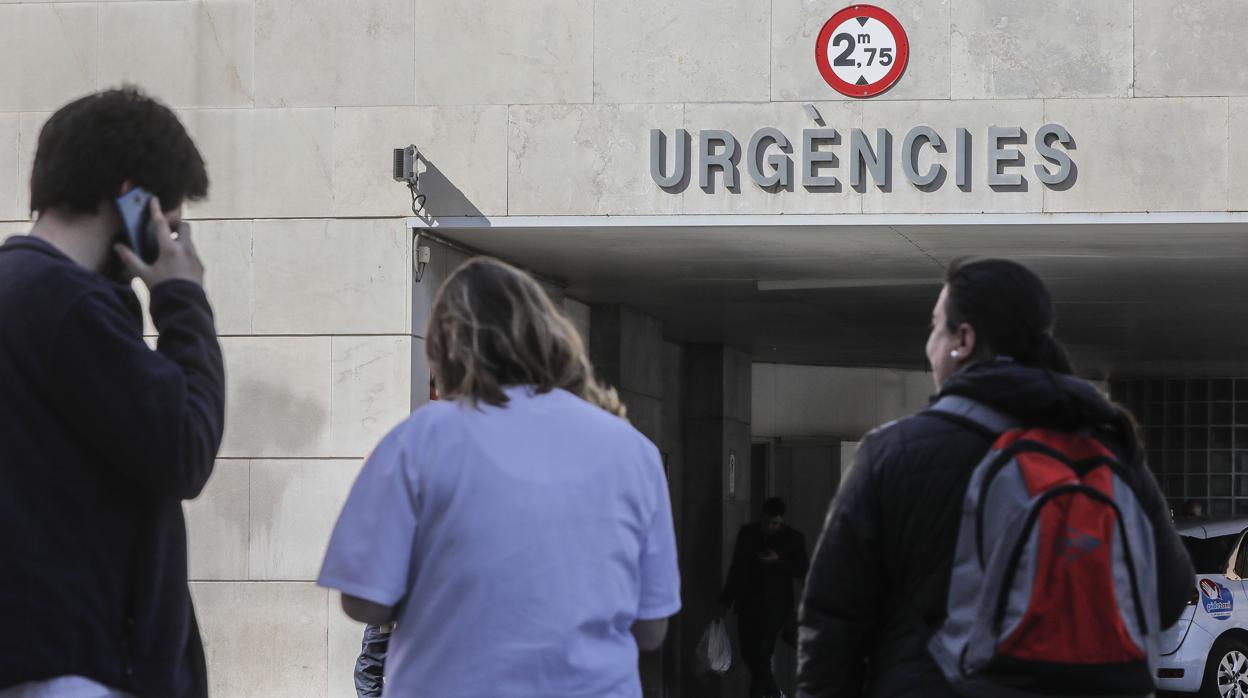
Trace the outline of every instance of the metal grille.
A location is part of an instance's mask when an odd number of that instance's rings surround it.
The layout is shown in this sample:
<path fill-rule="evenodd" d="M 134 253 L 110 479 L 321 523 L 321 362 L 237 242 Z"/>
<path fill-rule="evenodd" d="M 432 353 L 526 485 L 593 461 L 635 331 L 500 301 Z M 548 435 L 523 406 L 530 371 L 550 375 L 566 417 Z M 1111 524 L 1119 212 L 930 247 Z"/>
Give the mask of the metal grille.
<path fill-rule="evenodd" d="M 1149 456 L 1149 464 L 1175 513 L 1181 513 L 1184 503 L 1194 500 L 1203 503 L 1205 514 L 1213 518 L 1248 514 L 1248 378 L 1184 379 L 1118 380 L 1111 382 L 1111 392 L 1115 400 L 1130 409 L 1140 423 Z"/>

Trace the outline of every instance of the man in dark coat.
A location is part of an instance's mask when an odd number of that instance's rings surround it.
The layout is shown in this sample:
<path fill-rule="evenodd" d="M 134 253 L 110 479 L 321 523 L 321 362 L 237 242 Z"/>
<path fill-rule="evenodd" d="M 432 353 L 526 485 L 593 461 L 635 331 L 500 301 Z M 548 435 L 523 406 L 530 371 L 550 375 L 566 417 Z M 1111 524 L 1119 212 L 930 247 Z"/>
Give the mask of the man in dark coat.
<path fill-rule="evenodd" d="M 794 607 L 794 583 L 805 575 L 808 565 L 805 538 L 801 533 L 783 523 L 785 504 L 778 498 L 770 498 L 763 503 L 761 521 L 743 526 L 738 532 L 731 566 L 719 602 L 724 609 L 733 608 L 737 613 L 741 657 L 751 673 L 750 698 L 769 698 L 780 695 L 772 672 L 771 661 L 777 639 L 792 616 Z"/>
<path fill-rule="evenodd" d="M 188 589 L 183 501 L 198 496 L 209 476 L 222 438 L 224 414 L 224 369 L 211 311 L 202 286 L 203 271 L 186 223 L 180 222 L 182 201 L 207 194 L 207 174 L 197 149 L 172 111 L 132 89 L 102 92 L 71 103 L 52 115 L 40 133 L 31 182 L 31 208 L 39 215 L 29 235 L 13 237 L 0 246 L 0 693 L 14 687 L 17 695 L 123 695 L 141 698 L 177 698 L 206 695 L 204 656 Z M 129 239 L 117 199 L 122 196 L 145 198 L 137 187 L 152 193 L 144 231 L 160 254 L 145 261 L 122 242 Z M 153 350 L 145 341 L 140 303 L 129 282 L 137 275 L 150 290 L 150 313 L 159 337 Z"/>
<path fill-rule="evenodd" d="M 800 611 L 799 698 L 956 698 L 928 649 L 928 641 L 947 616 L 950 580 L 964 497 L 973 470 L 992 445 L 993 437 L 966 423 L 924 411 L 873 430 L 863 440 L 854 463 L 833 503 L 814 554 Z M 1064 351 L 1052 336 L 1052 304 L 1040 281 L 1022 266 L 1001 259 L 953 265 L 934 312 L 927 352 L 939 390 L 938 396 L 969 398 L 1026 425 L 1071 432 L 1086 430 L 1100 437 L 1126 467 L 1123 476 L 1153 525 L 1157 564 L 1157 600 L 1162 628 L 1176 622 L 1192 591 L 1194 569 L 1171 523 L 1166 503 L 1144 462 L 1130 418 L 1088 383 L 1073 376 Z"/>

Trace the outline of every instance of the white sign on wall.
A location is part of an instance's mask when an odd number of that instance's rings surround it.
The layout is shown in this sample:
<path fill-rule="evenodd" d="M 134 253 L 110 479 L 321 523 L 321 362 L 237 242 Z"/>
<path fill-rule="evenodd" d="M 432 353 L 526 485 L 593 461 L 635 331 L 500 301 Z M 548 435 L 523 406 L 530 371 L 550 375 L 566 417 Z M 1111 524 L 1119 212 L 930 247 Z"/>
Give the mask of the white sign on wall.
<path fill-rule="evenodd" d="M 815 61 L 820 73 L 828 84 L 842 94 L 857 98 L 870 98 L 885 92 L 899 80 L 908 62 L 909 44 L 904 29 L 894 16 L 883 9 L 870 5 L 852 5 L 834 14 L 824 25 L 817 38 L 815 46 Z"/>

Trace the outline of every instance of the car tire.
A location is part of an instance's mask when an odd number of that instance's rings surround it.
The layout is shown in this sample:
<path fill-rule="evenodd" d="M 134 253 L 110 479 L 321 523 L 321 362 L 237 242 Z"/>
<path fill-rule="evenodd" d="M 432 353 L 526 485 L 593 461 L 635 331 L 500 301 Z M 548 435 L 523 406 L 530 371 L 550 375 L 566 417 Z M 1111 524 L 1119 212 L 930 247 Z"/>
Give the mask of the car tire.
<path fill-rule="evenodd" d="M 1248 697 L 1248 643 L 1233 637 L 1223 637 L 1215 642 L 1208 657 L 1199 694 L 1200 698 L 1233 698 Z M 1238 686 L 1239 692 L 1232 690 L 1226 694 L 1222 692 L 1224 688 Z"/>

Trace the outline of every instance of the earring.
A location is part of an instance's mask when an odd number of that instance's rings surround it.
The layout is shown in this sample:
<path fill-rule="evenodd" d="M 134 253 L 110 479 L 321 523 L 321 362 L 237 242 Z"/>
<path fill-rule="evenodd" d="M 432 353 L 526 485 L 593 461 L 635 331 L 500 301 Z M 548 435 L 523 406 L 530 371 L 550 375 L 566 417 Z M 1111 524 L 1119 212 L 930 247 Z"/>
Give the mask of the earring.
<path fill-rule="evenodd" d="M 957 360 L 960 356 L 960 352 L 956 350 L 952 350 L 950 354 L 951 358 Z"/>

